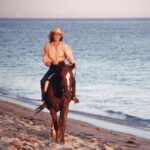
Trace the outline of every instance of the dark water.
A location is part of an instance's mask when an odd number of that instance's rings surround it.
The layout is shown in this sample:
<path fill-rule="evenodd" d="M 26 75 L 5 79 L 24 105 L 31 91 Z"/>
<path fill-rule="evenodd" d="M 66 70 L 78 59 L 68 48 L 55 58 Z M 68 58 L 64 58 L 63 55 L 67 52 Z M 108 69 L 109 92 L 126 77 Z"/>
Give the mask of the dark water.
<path fill-rule="evenodd" d="M 71 104 L 70 109 L 96 114 L 108 115 L 119 118 L 128 118 L 126 117 L 137 118 L 149 122 L 150 120 L 150 19 L 0 19 L 0 90 L 1 94 L 9 95 L 17 97 L 23 97 L 31 99 L 35 102 L 39 103 L 40 95 L 40 80 L 48 68 L 42 63 L 42 50 L 45 43 L 48 42 L 47 35 L 52 28 L 56 26 L 60 26 L 64 32 L 65 36 L 64 41 L 72 47 L 77 66 L 76 74 L 77 86 L 77 94 L 80 99 L 80 104 L 76 105 Z"/>

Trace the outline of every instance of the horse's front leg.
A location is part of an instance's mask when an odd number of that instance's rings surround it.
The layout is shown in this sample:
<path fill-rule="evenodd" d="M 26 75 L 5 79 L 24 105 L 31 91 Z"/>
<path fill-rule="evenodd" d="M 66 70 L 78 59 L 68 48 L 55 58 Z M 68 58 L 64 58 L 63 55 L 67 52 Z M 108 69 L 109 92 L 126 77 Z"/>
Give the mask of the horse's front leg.
<path fill-rule="evenodd" d="M 68 106 L 67 106 L 63 108 L 60 113 L 59 121 L 59 125 L 60 129 L 59 127 L 60 139 L 60 141 L 63 145 L 65 142 L 65 137 L 64 139 L 65 134 L 65 131 L 67 119 L 68 110 Z"/>

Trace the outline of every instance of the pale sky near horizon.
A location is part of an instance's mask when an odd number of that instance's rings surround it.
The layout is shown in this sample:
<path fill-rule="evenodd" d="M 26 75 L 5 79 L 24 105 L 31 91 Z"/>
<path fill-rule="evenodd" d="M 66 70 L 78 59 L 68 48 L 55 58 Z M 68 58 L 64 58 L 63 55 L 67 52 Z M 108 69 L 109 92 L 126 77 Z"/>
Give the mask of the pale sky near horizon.
<path fill-rule="evenodd" d="M 150 17 L 150 0 L 0 0 L 0 18 L 110 18 L 139 17 Z"/>

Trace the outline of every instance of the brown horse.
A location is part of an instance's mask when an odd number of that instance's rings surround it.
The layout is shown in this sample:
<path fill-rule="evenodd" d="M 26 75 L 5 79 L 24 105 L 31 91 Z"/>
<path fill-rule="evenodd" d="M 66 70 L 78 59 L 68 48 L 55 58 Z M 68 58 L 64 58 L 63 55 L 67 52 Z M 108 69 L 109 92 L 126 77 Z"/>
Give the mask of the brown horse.
<path fill-rule="evenodd" d="M 65 141 L 64 137 L 66 124 L 68 111 L 69 109 L 69 104 L 71 100 L 72 96 L 72 85 L 73 85 L 75 81 L 72 70 L 75 68 L 75 64 L 71 65 L 70 65 L 63 63 L 65 62 L 61 63 L 60 67 L 56 72 L 55 74 L 52 74 L 49 84 L 47 84 L 48 82 L 48 80 L 46 84 L 48 85 L 46 89 L 45 98 L 45 102 L 35 110 L 37 110 L 37 113 L 44 109 L 46 107 L 50 111 L 52 118 L 51 135 L 53 136 L 57 143 L 64 144 L 65 142 Z M 57 113 L 59 110 L 60 112 L 59 118 L 58 118 Z"/>

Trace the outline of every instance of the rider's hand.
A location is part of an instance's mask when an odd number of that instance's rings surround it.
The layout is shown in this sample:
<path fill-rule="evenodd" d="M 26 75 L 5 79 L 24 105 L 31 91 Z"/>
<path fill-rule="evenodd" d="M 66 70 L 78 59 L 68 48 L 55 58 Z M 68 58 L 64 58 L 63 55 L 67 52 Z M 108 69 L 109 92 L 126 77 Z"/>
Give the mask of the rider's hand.
<path fill-rule="evenodd" d="M 53 61 L 53 64 L 56 65 L 58 64 L 58 61 Z"/>

